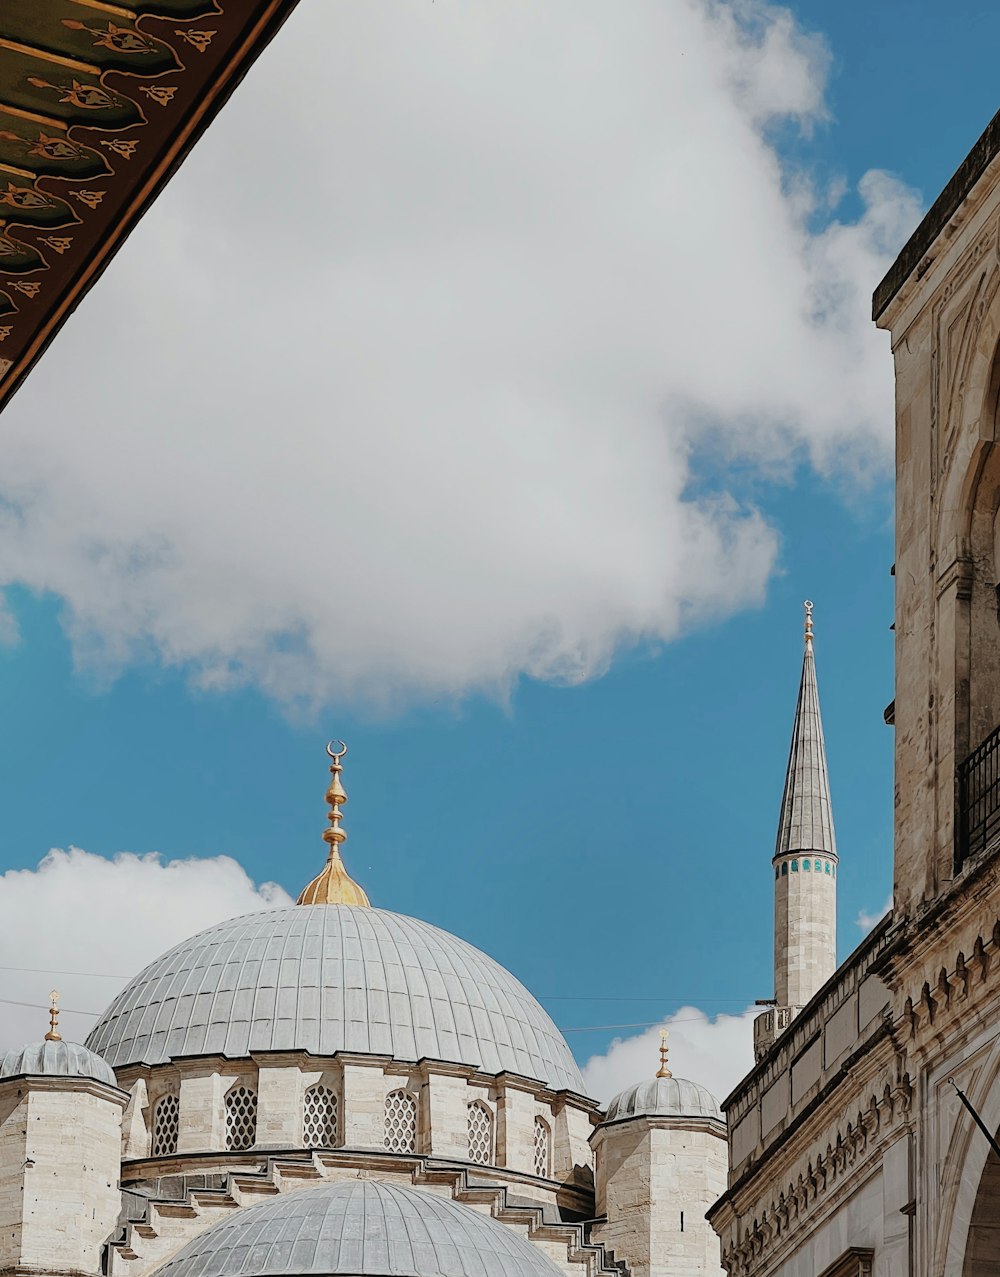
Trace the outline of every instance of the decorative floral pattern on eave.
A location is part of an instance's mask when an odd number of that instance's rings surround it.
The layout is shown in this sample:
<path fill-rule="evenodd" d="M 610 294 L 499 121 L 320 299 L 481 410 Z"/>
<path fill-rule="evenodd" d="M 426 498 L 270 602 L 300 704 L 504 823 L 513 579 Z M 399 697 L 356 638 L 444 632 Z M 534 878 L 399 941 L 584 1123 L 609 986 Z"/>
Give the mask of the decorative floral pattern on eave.
<path fill-rule="evenodd" d="M 298 0 L 133 0 L 130 5 L 103 6 L 90 0 L 2 0 L 0 7 L 0 409 L 67 317 L 247 69 Z"/>

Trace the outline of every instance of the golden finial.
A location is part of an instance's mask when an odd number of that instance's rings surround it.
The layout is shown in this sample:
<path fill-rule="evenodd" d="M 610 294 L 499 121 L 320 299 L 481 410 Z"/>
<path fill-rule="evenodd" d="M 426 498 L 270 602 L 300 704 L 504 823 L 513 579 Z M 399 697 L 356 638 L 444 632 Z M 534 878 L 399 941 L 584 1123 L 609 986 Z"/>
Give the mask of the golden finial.
<path fill-rule="evenodd" d="M 672 1077 L 672 1073 L 668 1066 L 668 1049 L 667 1042 L 669 1034 L 667 1029 L 660 1030 L 660 1066 L 656 1076 L 658 1078 L 668 1078 Z"/>
<path fill-rule="evenodd" d="M 369 898 L 362 888 L 349 877 L 340 855 L 340 845 L 348 838 L 341 826 L 342 815 L 341 807 L 349 800 L 339 778 L 343 770 L 342 761 L 347 752 L 347 745 L 339 740 L 340 750 L 336 751 L 331 740 L 325 749 L 332 762 L 330 769 L 332 779 L 326 794 L 326 800 L 329 806 L 329 824 L 323 833 L 323 838 L 329 845 L 330 849 L 325 867 L 319 875 L 310 882 L 298 897 L 297 905 L 344 904 L 370 908 Z"/>
<path fill-rule="evenodd" d="M 45 1036 L 45 1041 L 61 1041 L 62 1039 L 57 1027 L 59 1014 L 59 996 L 58 991 L 54 990 L 50 994 L 50 1007 L 49 1011 L 50 1021 L 50 1027 Z"/>
<path fill-rule="evenodd" d="M 805 610 L 805 641 L 807 645 L 811 644 L 813 640 L 813 621 L 812 616 L 814 604 L 811 600 L 806 600 L 803 605 Z"/>

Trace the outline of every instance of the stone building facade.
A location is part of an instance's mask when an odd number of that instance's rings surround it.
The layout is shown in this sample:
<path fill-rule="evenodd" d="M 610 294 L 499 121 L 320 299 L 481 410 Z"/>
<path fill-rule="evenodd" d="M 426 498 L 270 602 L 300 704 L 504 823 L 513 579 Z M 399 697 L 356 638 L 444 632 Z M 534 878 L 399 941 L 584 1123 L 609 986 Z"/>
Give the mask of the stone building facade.
<path fill-rule="evenodd" d="M 895 582 L 896 689 L 886 716 L 895 729 L 894 905 L 891 913 L 764 1050 L 755 1068 L 723 1104 L 729 1124 L 729 1185 L 711 1213 L 730 1277 L 862 1277 L 981 1277 L 1000 1272 L 1000 1160 L 957 1092 L 962 1090 L 992 1136 L 1000 1130 L 1000 834 L 1000 365 L 1000 115 L 992 122 L 904 248 L 874 296 L 874 320 L 891 335 L 896 379 L 897 504 Z"/>

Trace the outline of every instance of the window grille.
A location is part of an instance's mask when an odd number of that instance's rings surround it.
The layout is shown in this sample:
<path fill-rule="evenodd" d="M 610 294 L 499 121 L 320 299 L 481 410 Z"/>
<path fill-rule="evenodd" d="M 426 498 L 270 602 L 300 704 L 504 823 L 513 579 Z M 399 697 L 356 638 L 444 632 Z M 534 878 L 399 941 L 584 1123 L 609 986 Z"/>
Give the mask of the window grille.
<path fill-rule="evenodd" d="M 491 1111 L 483 1102 L 475 1101 L 468 1106 L 468 1147 L 470 1160 L 476 1163 L 490 1165 L 493 1160 L 493 1120 Z"/>
<path fill-rule="evenodd" d="M 536 1117 L 534 1123 L 534 1139 L 533 1143 L 534 1159 L 534 1175 L 545 1178 L 551 1178 L 549 1147 L 549 1126 L 542 1118 Z"/>
<path fill-rule="evenodd" d="M 256 1141 L 257 1109 L 257 1093 L 253 1090 L 241 1085 L 233 1088 L 225 1097 L 227 1149 L 233 1151 L 239 1151 L 251 1148 Z"/>
<path fill-rule="evenodd" d="M 338 1115 L 339 1103 L 337 1093 L 331 1088 L 324 1085 L 316 1085 L 307 1090 L 304 1097 L 303 1118 L 304 1147 L 309 1148 L 336 1147 L 338 1140 Z"/>
<path fill-rule="evenodd" d="M 959 871 L 968 858 L 995 848 L 1000 840 L 1000 727 L 987 737 L 957 768 L 958 794 L 958 825 L 955 855 L 955 871 Z"/>
<path fill-rule="evenodd" d="M 175 1094 L 166 1094 L 157 1101 L 154 1111 L 153 1134 L 151 1153 L 153 1157 L 174 1154 L 177 1150 L 179 1131 L 179 1097 Z"/>
<path fill-rule="evenodd" d="M 417 1106 L 414 1096 L 405 1090 L 396 1090 L 387 1095 L 385 1103 L 384 1147 L 393 1153 L 415 1153 L 416 1137 Z"/>

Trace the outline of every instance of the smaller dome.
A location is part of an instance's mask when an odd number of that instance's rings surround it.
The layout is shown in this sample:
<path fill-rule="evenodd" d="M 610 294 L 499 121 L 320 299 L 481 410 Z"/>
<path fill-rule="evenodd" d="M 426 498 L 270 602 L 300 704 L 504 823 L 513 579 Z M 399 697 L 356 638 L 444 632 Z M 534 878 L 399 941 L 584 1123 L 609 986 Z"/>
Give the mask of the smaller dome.
<path fill-rule="evenodd" d="M 22 1076 L 42 1076 L 91 1079 L 117 1087 L 117 1079 L 111 1066 L 101 1057 L 83 1045 L 61 1040 L 45 1040 L 8 1051 L 0 1057 L 0 1081 Z"/>
<path fill-rule="evenodd" d="M 221 1220 L 196 1237 L 158 1269 L 156 1277 L 322 1277 L 556 1277 L 560 1271 L 543 1250 L 507 1226 L 465 1205 L 429 1192 L 380 1181 L 348 1180 L 295 1190 L 237 1212 L 234 1218 Z"/>
<path fill-rule="evenodd" d="M 709 1118 L 721 1122 L 725 1120 L 717 1100 L 706 1088 L 692 1081 L 671 1077 L 658 1077 L 637 1084 L 623 1091 L 610 1102 L 604 1124 L 645 1116 L 688 1118 L 692 1117 Z"/>

